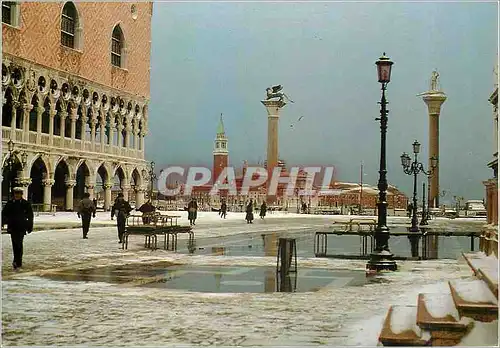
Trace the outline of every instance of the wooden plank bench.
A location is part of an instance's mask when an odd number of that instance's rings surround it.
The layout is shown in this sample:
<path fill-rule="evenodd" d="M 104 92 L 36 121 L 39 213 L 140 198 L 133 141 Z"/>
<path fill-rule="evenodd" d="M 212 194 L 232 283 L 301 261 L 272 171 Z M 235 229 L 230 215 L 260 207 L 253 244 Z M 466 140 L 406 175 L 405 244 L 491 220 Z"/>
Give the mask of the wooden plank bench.
<path fill-rule="evenodd" d="M 159 213 L 152 213 L 139 216 L 135 215 L 128 216 L 126 230 L 124 234 L 124 240 L 122 245 L 122 249 L 128 249 L 128 239 L 130 235 L 141 235 L 145 237 L 145 247 L 153 250 L 157 250 L 158 235 L 163 235 L 164 237 L 163 246 L 165 250 L 170 250 L 177 251 L 177 246 L 178 234 L 184 233 L 188 233 L 188 243 L 194 243 L 194 233 L 192 230 L 191 226 L 179 226 L 177 223 L 177 219 L 181 216 L 174 216 L 162 215 Z"/>

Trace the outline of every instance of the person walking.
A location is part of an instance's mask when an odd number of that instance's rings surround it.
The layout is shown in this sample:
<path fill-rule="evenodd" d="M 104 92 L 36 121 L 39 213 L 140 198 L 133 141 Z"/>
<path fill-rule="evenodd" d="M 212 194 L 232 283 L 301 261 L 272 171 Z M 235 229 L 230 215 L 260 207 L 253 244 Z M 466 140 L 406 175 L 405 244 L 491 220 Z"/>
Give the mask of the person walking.
<path fill-rule="evenodd" d="M 83 239 L 88 239 L 87 234 L 88 234 L 91 220 L 91 218 L 96 216 L 96 208 L 93 201 L 90 199 L 90 195 L 87 191 L 83 196 L 84 198 L 80 201 L 77 213 L 79 219 L 81 217 L 82 221 Z"/>
<path fill-rule="evenodd" d="M 227 211 L 227 205 L 225 201 L 226 200 L 223 200 L 221 206 L 220 214 L 221 218 L 222 218 L 226 219 Z"/>
<path fill-rule="evenodd" d="M 111 211 L 111 220 L 116 214 L 117 220 L 117 224 L 119 243 L 123 243 L 123 235 L 125 232 L 126 220 L 132 209 L 128 201 L 125 200 L 123 193 L 119 193 L 117 199 L 116 199 Z"/>
<path fill-rule="evenodd" d="M 267 210 L 267 206 L 265 202 L 263 202 L 260 208 L 260 218 L 263 219 L 266 215 Z"/>
<path fill-rule="evenodd" d="M 246 216 L 245 218 L 247 222 L 247 224 L 249 224 L 253 223 L 254 216 L 253 213 L 253 202 L 251 199 L 246 208 Z"/>
<path fill-rule="evenodd" d="M 197 214 L 198 206 L 195 198 L 192 198 L 188 205 L 188 218 L 190 222 L 190 225 L 195 225 L 195 222 L 197 218 Z"/>
<path fill-rule="evenodd" d="M 20 186 L 13 189 L 14 195 L 13 200 L 8 201 L 2 210 L 2 227 L 7 224 L 7 231 L 11 236 L 14 259 L 12 264 L 14 271 L 22 267 L 23 247 L 24 236 L 32 232 L 33 228 L 33 210 L 31 204 L 23 198 L 23 190 Z"/>

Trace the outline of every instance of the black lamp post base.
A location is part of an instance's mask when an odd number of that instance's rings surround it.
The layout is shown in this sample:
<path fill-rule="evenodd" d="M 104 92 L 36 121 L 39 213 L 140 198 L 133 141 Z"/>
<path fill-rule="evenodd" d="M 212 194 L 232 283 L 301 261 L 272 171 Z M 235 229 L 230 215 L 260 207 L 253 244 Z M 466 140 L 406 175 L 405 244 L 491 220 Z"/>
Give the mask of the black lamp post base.
<path fill-rule="evenodd" d="M 370 259 L 367 264 L 366 267 L 367 270 L 375 271 L 377 272 L 385 270 L 388 271 L 397 271 L 397 265 L 393 258 L 393 254 L 388 251 L 384 250 L 382 251 L 376 251 L 370 254 Z"/>

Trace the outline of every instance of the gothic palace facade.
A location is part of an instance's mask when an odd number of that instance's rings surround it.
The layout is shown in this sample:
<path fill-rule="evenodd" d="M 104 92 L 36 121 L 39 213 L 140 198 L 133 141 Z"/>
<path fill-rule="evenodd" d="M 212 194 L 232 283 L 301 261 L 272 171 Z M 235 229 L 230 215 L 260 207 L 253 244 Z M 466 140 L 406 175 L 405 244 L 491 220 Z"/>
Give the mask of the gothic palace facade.
<path fill-rule="evenodd" d="M 25 197 L 47 210 L 55 203 L 59 210 L 72 210 L 85 191 L 93 196 L 99 191 L 104 197 L 104 207 L 109 210 L 112 190 L 121 190 L 128 199 L 138 205 L 142 203 L 147 185 L 147 164 L 144 158 L 144 139 L 148 132 L 148 109 L 149 95 L 152 3 L 140 2 L 135 3 L 35 2 L 2 2 L 2 31 L 3 45 L 2 70 L 2 200 L 7 199 L 9 183 L 25 188 Z"/>

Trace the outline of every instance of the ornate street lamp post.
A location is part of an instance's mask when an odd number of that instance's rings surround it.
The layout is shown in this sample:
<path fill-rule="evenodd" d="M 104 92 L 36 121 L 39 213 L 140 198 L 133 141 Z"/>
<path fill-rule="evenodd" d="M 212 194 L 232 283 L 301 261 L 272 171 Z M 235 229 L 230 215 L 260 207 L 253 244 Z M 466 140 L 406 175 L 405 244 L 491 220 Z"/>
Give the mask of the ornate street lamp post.
<path fill-rule="evenodd" d="M 412 217 L 411 224 L 409 231 L 416 234 L 412 236 L 409 236 L 411 244 L 412 253 L 412 257 L 418 257 L 418 240 L 420 237 L 420 235 L 415 235 L 420 232 L 418 225 L 417 210 L 417 177 L 419 173 L 423 173 L 430 176 L 430 172 L 426 172 L 424 168 L 422 163 L 418 162 L 418 154 L 420 151 L 420 144 L 416 139 L 412 145 L 413 147 L 414 159 L 412 163 L 410 156 L 406 153 L 401 154 L 401 162 L 403 169 L 404 173 L 408 175 L 414 175 L 413 185 Z"/>
<path fill-rule="evenodd" d="M 152 202 L 153 198 L 154 182 L 157 178 L 157 177 L 154 171 L 155 166 L 155 162 L 153 161 L 150 162 L 150 167 L 148 173 L 150 181 L 150 187 L 149 198 Z"/>
<path fill-rule="evenodd" d="M 428 225 L 428 222 L 430 218 L 430 201 L 429 203 L 430 195 L 430 182 L 433 175 L 434 171 L 437 166 L 437 158 L 435 157 L 431 157 L 430 162 L 430 171 L 429 175 L 427 175 L 428 182 L 427 189 L 427 194 L 428 198 L 427 205 L 426 209 L 423 208 L 426 206 L 425 199 L 425 181 L 423 184 L 424 189 L 423 190 L 423 206 L 422 217 L 420 225 L 424 225 L 422 226 Z"/>
<path fill-rule="evenodd" d="M 397 270 L 397 265 L 393 258 L 393 254 L 390 252 L 388 242 L 390 236 L 387 224 L 387 187 L 388 187 L 386 175 L 387 171 L 386 166 L 386 139 L 388 116 L 388 111 L 386 107 L 388 103 L 385 96 L 385 92 L 387 85 L 390 81 L 391 70 L 393 63 L 388 57 L 386 57 L 384 52 L 383 56 L 376 62 L 378 74 L 378 80 L 381 84 L 382 95 L 380 103 L 381 107 L 380 114 L 380 118 L 375 119 L 380 121 L 381 139 L 379 176 L 378 187 L 379 191 L 378 208 L 378 217 L 377 226 L 374 232 L 375 242 L 375 248 L 366 266 L 367 269 L 372 271 L 389 270 Z"/>

